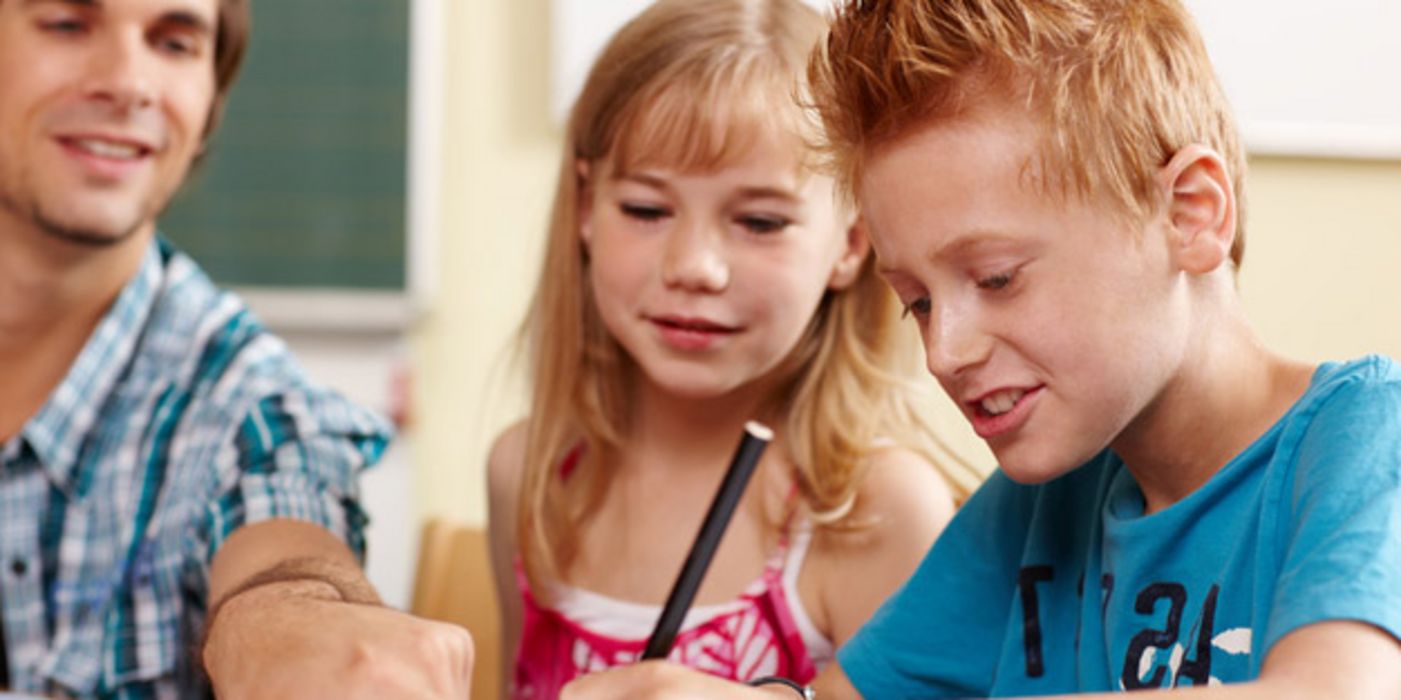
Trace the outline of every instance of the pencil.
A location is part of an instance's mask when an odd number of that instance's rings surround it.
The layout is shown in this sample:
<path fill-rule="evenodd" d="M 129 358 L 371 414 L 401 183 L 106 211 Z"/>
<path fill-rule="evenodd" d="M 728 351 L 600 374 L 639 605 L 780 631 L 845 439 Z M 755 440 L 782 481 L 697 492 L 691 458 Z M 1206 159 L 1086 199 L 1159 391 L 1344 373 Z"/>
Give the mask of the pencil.
<path fill-rule="evenodd" d="M 643 660 L 664 658 L 668 655 L 687 612 L 691 605 L 728 524 L 764 450 L 773 437 L 772 430 L 756 421 L 749 421 L 720 487 L 708 511 L 693 545 L 660 615 L 642 656 Z"/>

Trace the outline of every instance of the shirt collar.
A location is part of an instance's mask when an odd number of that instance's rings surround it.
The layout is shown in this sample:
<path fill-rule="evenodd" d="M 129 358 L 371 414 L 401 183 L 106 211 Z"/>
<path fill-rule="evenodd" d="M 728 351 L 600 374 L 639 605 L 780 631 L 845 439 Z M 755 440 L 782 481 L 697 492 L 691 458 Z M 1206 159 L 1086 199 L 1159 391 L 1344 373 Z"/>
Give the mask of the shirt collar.
<path fill-rule="evenodd" d="M 164 276 L 160 244 L 154 240 L 149 245 L 136 274 L 126 285 L 96 327 L 64 378 L 41 408 L 25 425 L 20 434 L 38 458 L 54 484 L 65 491 L 70 491 L 80 455 L 120 377 L 127 371 L 143 329 L 157 298 Z"/>

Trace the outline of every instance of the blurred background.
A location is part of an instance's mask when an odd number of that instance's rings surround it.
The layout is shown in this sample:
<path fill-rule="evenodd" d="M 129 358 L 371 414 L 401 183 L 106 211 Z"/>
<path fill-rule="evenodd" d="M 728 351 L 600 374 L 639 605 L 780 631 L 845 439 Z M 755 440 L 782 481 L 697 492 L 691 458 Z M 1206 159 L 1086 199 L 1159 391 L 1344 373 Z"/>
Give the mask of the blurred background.
<path fill-rule="evenodd" d="M 533 289 L 561 146 L 562 115 L 596 47 L 615 25 L 645 3 L 631 0 L 255 0 L 252 52 L 210 157 L 162 224 L 163 232 L 202 262 L 220 282 L 239 290 L 293 349 L 313 377 L 396 419 L 402 436 L 363 485 L 371 518 L 369 572 L 391 605 L 409 605 L 420 525 L 435 515 L 478 526 L 485 522 L 484 459 L 495 432 L 523 415 L 525 402 L 513 337 Z M 1380 352 L 1401 357 L 1401 274 L 1401 46 L 1390 40 L 1401 28 L 1401 4 L 1391 0 L 1337 0 L 1324 11 L 1302 0 L 1192 1 L 1241 119 L 1252 152 L 1248 188 L 1248 246 L 1240 283 L 1248 313 L 1266 342 L 1295 357 L 1316 361 Z M 991 469 L 989 454 L 942 399 L 930 399 L 930 415 L 960 456 Z"/>

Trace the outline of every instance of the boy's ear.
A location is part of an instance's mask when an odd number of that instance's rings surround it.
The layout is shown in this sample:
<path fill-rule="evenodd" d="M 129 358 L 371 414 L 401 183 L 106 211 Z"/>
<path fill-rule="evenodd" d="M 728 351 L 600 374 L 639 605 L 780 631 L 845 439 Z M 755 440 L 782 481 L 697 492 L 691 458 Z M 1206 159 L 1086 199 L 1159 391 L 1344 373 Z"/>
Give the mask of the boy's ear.
<path fill-rule="evenodd" d="M 1166 195 L 1166 215 L 1173 258 L 1180 269 L 1191 274 L 1207 274 L 1230 260 L 1230 253 L 1236 233 L 1236 197 L 1230 175 L 1220 154 L 1205 145 L 1194 144 L 1179 150 L 1160 172 L 1160 180 Z"/>
<path fill-rule="evenodd" d="M 842 290 L 854 283 L 860 273 L 863 263 L 870 252 L 870 243 L 862 220 L 858 219 L 847 228 L 844 247 L 833 267 L 827 285 L 829 289 Z"/>
<path fill-rule="evenodd" d="M 577 178 L 576 187 L 576 198 L 578 234 L 583 245 L 587 248 L 592 236 L 590 221 L 591 209 L 593 204 L 593 200 L 589 177 L 591 169 L 590 163 L 582 158 L 575 161 L 575 166 Z"/>

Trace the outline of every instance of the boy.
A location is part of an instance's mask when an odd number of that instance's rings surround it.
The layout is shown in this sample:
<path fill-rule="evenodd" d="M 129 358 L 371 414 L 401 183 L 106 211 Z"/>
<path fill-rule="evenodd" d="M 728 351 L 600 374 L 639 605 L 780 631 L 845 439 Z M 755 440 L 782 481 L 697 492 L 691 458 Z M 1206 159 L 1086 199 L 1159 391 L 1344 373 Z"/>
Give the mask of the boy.
<path fill-rule="evenodd" d="M 813 61 L 814 86 L 841 173 L 858 198 L 882 270 L 922 329 L 929 368 L 993 450 L 1002 468 L 961 510 L 914 576 L 838 654 L 838 663 L 815 683 L 818 698 L 896 698 L 1032 695 L 1167 687 L 1200 698 L 1397 698 L 1401 689 L 1401 371 L 1386 357 L 1312 367 L 1274 355 L 1253 336 L 1240 308 L 1234 276 L 1243 252 L 1242 149 L 1199 36 L 1178 0 L 859 0 L 840 9 L 825 52 Z M 707 680 L 647 665 L 580 683 L 570 699 L 625 695 L 630 686 L 714 695 Z"/>

